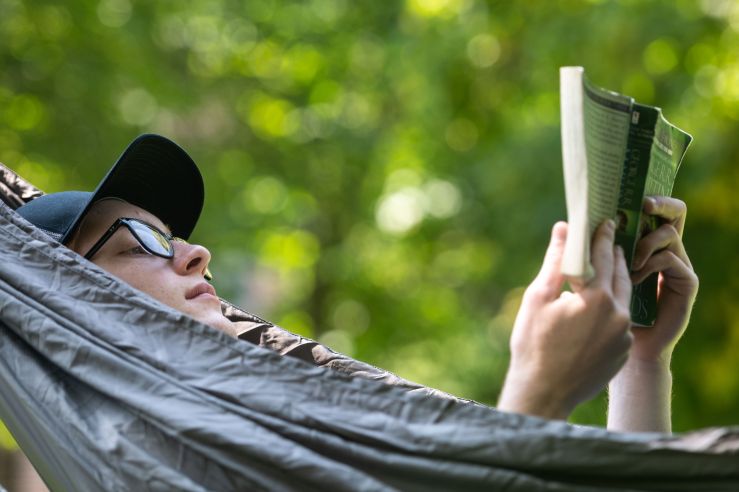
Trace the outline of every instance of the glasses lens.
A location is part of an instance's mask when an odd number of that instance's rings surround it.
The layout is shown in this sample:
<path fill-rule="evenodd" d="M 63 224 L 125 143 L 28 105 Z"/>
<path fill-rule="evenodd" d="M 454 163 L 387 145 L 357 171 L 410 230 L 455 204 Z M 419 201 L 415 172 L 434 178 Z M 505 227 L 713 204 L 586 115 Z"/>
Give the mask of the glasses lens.
<path fill-rule="evenodd" d="M 172 257 L 174 252 L 171 243 L 158 231 L 145 224 L 131 220 L 129 223 L 137 239 L 142 245 L 154 254 L 166 257 Z"/>

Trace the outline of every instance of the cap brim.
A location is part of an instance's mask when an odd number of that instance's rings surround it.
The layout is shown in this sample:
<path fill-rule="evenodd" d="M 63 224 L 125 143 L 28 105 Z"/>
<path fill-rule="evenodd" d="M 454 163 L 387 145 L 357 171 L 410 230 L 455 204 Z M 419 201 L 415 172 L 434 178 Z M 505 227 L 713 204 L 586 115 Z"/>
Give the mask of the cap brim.
<path fill-rule="evenodd" d="M 186 152 L 175 143 L 164 137 L 152 134 L 146 134 L 138 137 L 128 146 L 93 193 L 90 200 L 61 239 L 62 244 L 67 241 L 91 206 L 99 199 L 107 197 L 118 197 L 146 210 L 156 216 L 170 228 L 173 235 L 187 240 L 191 234 L 203 209 L 204 189 L 202 177 L 196 165 Z"/>

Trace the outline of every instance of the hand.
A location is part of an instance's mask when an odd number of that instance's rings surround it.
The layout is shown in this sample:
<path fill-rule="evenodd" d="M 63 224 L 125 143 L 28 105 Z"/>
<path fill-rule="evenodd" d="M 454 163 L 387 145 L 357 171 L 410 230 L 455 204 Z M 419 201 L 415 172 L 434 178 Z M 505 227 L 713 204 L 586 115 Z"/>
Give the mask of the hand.
<path fill-rule="evenodd" d="M 641 282 L 654 272 L 659 272 L 657 303 L 657 317 L 653 327 L 641 327 L 637 326 L 633 327 L 634 341 L 629 362 L 654 363 L 668 364 L 675 345 L 686 328 L 698 288 L 698 278 L 694 272 L 690 261 L 686 253 L 681 239 L 687 211 L 685 203 L 675 198 L 654 196 L 645 198 L 644 212 L 659 218 L 662 225 L 642 238 L 637 244 L 632 265 L 631 279 L 635 285 Z"/>
<path fill-rule="evenodd" d="M 627 362 L 609 385 L 608 429 L 618 431 L 643 432 L 671 432 L 671 398 L 672 378 L 669 367 L 672 351 L 686 327 L 698 287 L 698 281 L 683 246 L 681 238 L 686 216 L 686 206 L 682 201 L 667 197 L 646 197 L 644 205 L 644 212 L 659 218 L 662 223 L 657 229 L 644 236 L 637 244 L 632 265 L 632 281 L 637 284 L 655 272 L 659 272 L 657 300 L 657 316 L 653 327 L 633 326 L 634 342 Z"/>
<path fill-rule="evenodd" d="M 612 221 L 606 221 L 595 233 L 592 248 L 592 261 L 596 276 L 584 286 L 574 282 L 573 291 L 560 293 L 565 280 L 559 270 L 567 231 L 566 223 L 555 224 L 549 246 L 540 272 L 524 294 L 522 304 L 516 319 L 511 339 L 511 361 L 498 405 L 498 409 L 553 418 L 565 419 L 578 403 L 595 396 L 621 367 L 626 360 L 632 341 L 630 327 L 629 304 L 631 285 L 622 250 L 613 246 L 615 228 Z"/>

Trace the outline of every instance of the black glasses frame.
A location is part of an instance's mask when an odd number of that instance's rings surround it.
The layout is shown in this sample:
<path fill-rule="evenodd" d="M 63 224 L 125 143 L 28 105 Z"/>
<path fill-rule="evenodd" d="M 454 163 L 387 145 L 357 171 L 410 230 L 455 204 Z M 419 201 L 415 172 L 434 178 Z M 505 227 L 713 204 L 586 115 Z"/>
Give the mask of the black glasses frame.
<path fill-rule="evenodd" d="M 155 226 L 139 219 L 127 217 L 119 217 L 92 247 L 88 251 L 83 258 L 90 260 L 121 226 L 125 226 L 144 250 L 153 255 L 168 259 L 174 258 L 174 250 L 173 241 L 187 243 L 185 240 L 166 233 L 162 231 Z M 165 251 L 157 251 L 148 246 L 144 240 L 138 234 L 135 227 L 132 222 L 142 225 L 155 233 L 164 240 L 162 247 Z M 204 275 L 206 280 L 212 280 L 212 275 L 206 267 Z"/>

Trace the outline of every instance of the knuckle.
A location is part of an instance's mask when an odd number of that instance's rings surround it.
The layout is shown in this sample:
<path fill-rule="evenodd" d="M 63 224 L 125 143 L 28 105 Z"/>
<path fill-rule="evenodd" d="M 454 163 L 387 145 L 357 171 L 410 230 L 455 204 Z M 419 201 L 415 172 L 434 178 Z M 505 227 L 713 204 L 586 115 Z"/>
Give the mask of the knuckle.
<path fill-rule="evenodd" d="M 673 237 L 677 238 L 679 235 L 677 228 L 671 223 L 665 223 L 660 226 L 661 231 L 664 236 Z"/>
<path fill-rule="evenodd" d="M 527 287 L 524 292 L 523 296 L 523 300 L 530 303 L 538 303 L 544 300 L 546 292 L 544 288 L 539 283 L 535 282 Z"/>
<path fill-rule="evenodd" d="M 694 292 L 696 292 L 699 290 L 700 282 L 699 278 L 696 273 L 692 270 L 689 270 L 688 276 L 691 283 L 694 287 Z"/>
<path fill-rule="evenodd" d="M 613 303 L 613 299 L 611 293 L 602 287 L 596 287 L 592 289 L 591 288 L 588 295 L 590 302 L 602 307 L 608 306 Z"/>
<path fill-rule="evenodd" d="M 613 315 L 614 323 L 618 326 L 622 328 L 626 328 L 630 327 L 631 321 L 630 313 L 628 309 L 622 308 L 616 308 Z"/>

